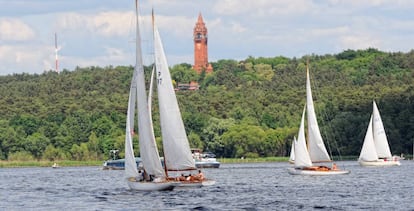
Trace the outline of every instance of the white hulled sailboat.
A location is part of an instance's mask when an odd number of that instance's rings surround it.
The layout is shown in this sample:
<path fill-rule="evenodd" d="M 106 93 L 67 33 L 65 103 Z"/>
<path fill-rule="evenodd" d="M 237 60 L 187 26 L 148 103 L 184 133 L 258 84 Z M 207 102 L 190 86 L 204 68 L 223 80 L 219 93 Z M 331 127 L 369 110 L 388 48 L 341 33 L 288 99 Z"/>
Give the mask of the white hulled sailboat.
<path fill-rule="evenodd" d="M 331 162 L 331 159 L 327 152 L 320 132 L 315 113 L 311 90 L 308 65 L 307 64 L 306 95 L 307 95 L 305 107 L 303 111 L 297 141 L 294 142 L 294 153 L 295 157 L 294 164 L 294 168 L 289 168 L 288 171 L 290 174 L 299 175 L 328 175 L 347 174 L 351 172 L 342 170 L 337 169 L 335 163 L 332 168 L 325 166 L 314 166 L 313 163 L 316 162 Z M 307 115 L 307 129 L 308 140 L 306 140 L 305 133 L 305 112 Z"/>
<path fill-rule="evenodd" d="M 136 64 L 134 70 L 130 88 L 126 125 L 125 152 L 125 170 L 128 186 L 134 190 L 150 191 L 159 190 L 172 190 L 177 184 L 176 182 L 172 182 L 167 180 L 165 172 L 161 165 L 157 147 L 155 140 L 148 104 L 146 93 L 144 70 L 142 60 L 142 54 L 141 50 L 139 24 L 138 5 L 138 1 L 136 0 Z M 136 164 L 133 147 L 132 136 L 134 132 L 135 106 L 137 106 L 138 114 L 138 125 L 139 137 L 140 153 L 143 165 L 143 172 L 139 172 Z"/>
<path fill-rule="evenodd" d="M 400 161 L 396 156 L 392 156 L 384 128 L 383 123 L 381 119 L 380 114 L 375 101 L 373 101 L 373 110 L 368 127 L 364 140 L 359 159 L 358 160 L 361 166 L 393 166 L 400 165 Z"/>

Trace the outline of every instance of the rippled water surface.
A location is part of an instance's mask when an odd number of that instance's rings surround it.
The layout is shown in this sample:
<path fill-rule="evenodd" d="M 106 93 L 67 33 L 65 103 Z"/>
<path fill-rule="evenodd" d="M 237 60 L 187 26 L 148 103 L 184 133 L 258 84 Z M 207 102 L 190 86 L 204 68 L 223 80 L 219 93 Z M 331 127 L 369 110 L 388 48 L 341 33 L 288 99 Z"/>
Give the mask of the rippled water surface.
<path fill-rule="evenodd" d="M 403 161 L 400 167 L 373 168 L 360 167 L 357 162 L 338 162 L 338 167 L 351 170 L 351 174 L 347 175 L 327 176 L 292 176 L 287 173 L 288 163 L 258 163 L 224 164 L 218 169 L 204 169 L 206 177 L 215 179 L 217 183 L 213 186 L 196 189 L 177 190 L 165 192 L 138 192 L 129 190 L 123 179 L 123 171 L 105 171 L 98 167 L 64 167 L 56 169 L 48 168 L 0 168 L 0 210 L 148 210 L 300 210 L 311 210 L 315 209 L 330 210 L 414 210 L 414 161 Z"/>

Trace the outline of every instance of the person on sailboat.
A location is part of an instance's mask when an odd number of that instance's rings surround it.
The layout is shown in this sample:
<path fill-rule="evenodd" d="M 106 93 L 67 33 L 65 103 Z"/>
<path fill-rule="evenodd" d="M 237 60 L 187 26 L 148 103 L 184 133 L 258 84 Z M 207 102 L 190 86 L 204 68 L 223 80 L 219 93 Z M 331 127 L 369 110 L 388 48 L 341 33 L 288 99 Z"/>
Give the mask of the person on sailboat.
<path fill-rule="evenodd" d="M 136 177 L 136 181 L 143 181 L 144 179 L 144 171 L 139 170 L 138 173 L 140 174 Z"/>
<path fill-rule="evenodd" d="M 194 176 L 195 179 L 200 181 L 204 180 L 204 175 L 201 171 L 200 169 L 198 174 Z"/>
<path fill-rule="evenodd" d="M 187 178 L 183 175 L 185 174 L 181 174 L 181 176 L 179 176 L 175 179 L 178 181 L 185 181 L 186 179 Z"/>
<path fill-rule="evenodd" d="M 337 166 L 336 163 L 333 163 L 332 166 L 332 170 L 337 170 Z"/>

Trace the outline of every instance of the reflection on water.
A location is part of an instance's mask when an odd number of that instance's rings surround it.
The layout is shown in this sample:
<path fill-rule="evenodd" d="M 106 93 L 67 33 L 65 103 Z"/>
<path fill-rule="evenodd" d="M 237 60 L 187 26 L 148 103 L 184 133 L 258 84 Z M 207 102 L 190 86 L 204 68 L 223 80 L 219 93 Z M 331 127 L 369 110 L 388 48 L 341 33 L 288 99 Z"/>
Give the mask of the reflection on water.
<path fill-rule="evenodd" d="M 313 176 L 288 175 L 287 170 L 289 163 L 262 163 L 224 164 L 218 169 L 204 169 L 205 175 L 217 181 L 216 185 L 199 189 L 188 189 L 165 192 L 139 192 L 129 190 L 123 179 L 123 171 L 104 171 L 99 167 L 64 167 L 55 169 L 49 168 L 0 168 L 0 193 L 1 199 L 0 210 L 55 210 L 61 208 L 72 210 L 123 210 L 127 209 L 140 210 L 162 209 L 183 210 L 189 209 L 206 210 L 232 210 L 236 209 L 267 210 L 321 209 L 336 210 L 414 210 L 414 196 L 412 192 L 413 187 L 414 161 L 403 161 L 400 167 L 373 168 L 360 167 L 357 162 L 339 162 L 339 167 L 351 170 L 351 174 L 347 175 L 327 176 Z"/>

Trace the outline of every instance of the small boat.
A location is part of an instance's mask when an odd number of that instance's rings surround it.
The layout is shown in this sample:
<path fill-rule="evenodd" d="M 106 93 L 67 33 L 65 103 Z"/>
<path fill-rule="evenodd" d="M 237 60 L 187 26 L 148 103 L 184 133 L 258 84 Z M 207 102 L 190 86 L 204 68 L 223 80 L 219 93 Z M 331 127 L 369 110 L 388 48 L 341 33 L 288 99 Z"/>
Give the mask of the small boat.
<path fill-rule="evenodd" d="M 331 162 L 332 160 L 328 154 L 321 135 L 319 129 L 314 108 L 311 90 L 309 75 L 309 69 L 307 64 L 307 69 L 306 92 L 307 98 L 303 111 L 297 140 L 295 141 L 293 146 L 294 150 L 294 167 L 288 169 L 288 173 L 295 175 L 312 175 L 316 176 L 325 175 L 332 175 L 349 174 L 351 171 L 344 170 L 340 170 L 337 168 L 335 163 L 332 164 L 332 168 L 322 165 L 318 166 L 314 166 L 312 162 Z M 306 143 L 305 135 L 305 112 L 307 115 L 307 121 L 308 139 Z"/>
<path fill-rule="evenodd" d="M 124 170 L 125 168 L 125 159 L 116 159 L 114 160 L 108 160 L 103 163 L 103 170 Z M 139 167 L 142 161 L 141 158 L 137 157 L 135 157 L 135 159 L 137 167 Z"/>
<path fill-rule="evenodd" d="M 220 162 L 216 160 L 216 155 L 210 152 L 205 152 L 205 153 L 200 149 L 192 148 L 194 149 L 191 149 L 193 160 L 194 158 L 196 168 L 219 168 L 220 166 Z"/>
<path fill-rule="evenodd" d="M 172 190 L 177 186 L 177 182 L 168 180 L 166 170 L 162 167 L 155 139 L 152 123 L 151 115 L 149 110 L 148 101 L 146 94 L 145 79 L 142 57 L 139 28 L 138 0 L 136 0 L 136 64 L 134 70 L 130 88 L 126 121 L 125 142 L 125 172 L 127 183 L 130 189 L 142 191 L 157 191 Z M 135 108 L 138 110 L 138 126 L 139 136 L 140 156 L 142 160 L 142 170 L 138 171 L 136 160 L 134 155 L 132 134 L 134 134 Z"/>
<path fill-rule="evenodd" d="M 389 145 L 386 135 L 382 120 L 381 119 L 379 111 L 375 101 L 373 101 L 373 110 L 368 127 L 364 140 L 364 141 L 358 161 L 361 166 L 397 166 L 401 165 L 399 160 L 399 156 L 392 156 Z"/>

